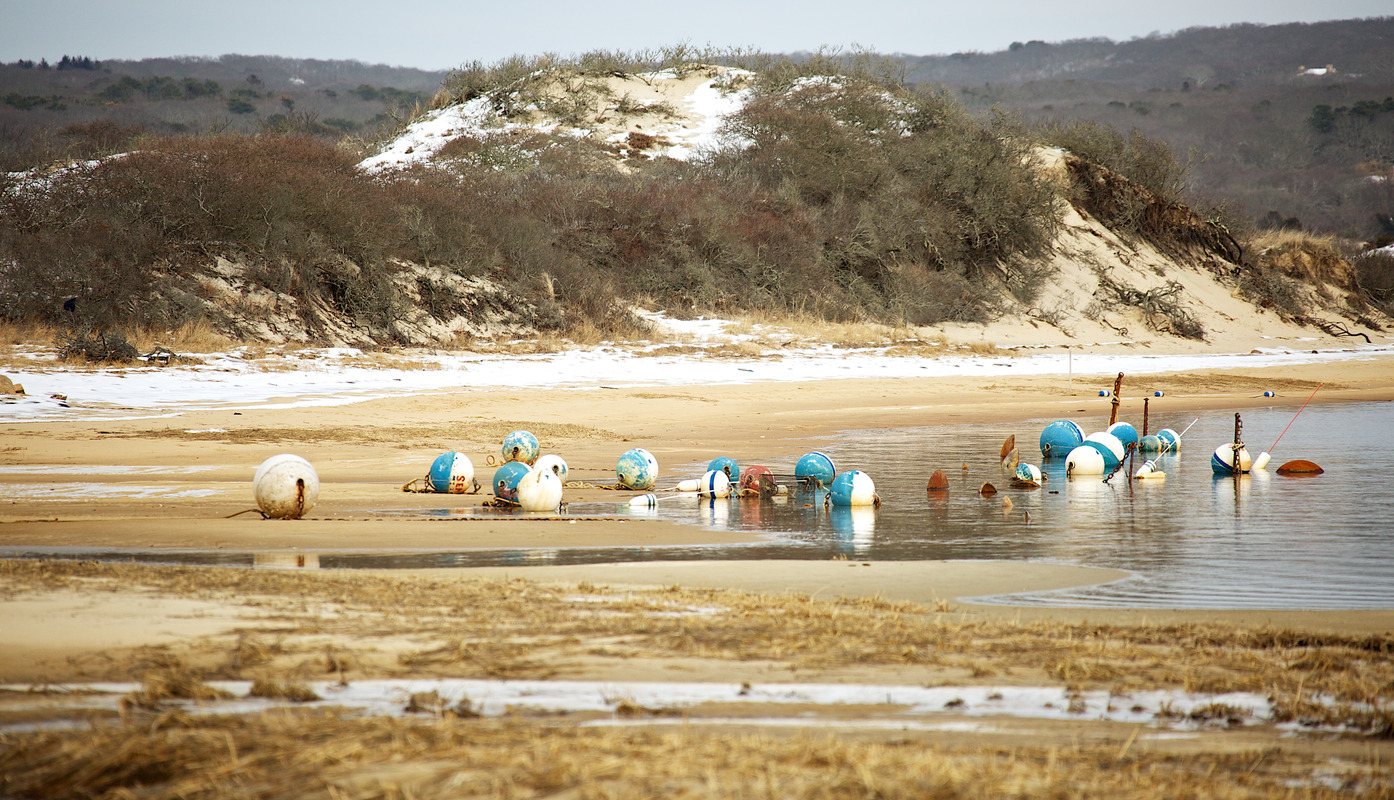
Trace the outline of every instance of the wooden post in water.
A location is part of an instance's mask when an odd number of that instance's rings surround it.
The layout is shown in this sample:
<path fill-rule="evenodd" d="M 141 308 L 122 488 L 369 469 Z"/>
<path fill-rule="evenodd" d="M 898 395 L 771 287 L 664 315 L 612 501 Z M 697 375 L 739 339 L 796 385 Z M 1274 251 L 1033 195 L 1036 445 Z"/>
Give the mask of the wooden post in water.
<path fill-rule="evenodd" d="M 1117 422 L 1117 418 L 1120 401 L 1119 395 L 1124 374 L 1120 372 L 1115 381 L 1112 402 L 1112 410 L 1109 424 L 1110 426 Z"/>

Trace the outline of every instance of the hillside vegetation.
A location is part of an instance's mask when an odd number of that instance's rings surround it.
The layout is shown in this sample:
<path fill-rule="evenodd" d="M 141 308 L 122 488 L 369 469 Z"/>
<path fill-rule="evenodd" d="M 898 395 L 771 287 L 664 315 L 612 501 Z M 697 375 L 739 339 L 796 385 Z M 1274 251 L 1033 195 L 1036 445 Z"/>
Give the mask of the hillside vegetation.
<path fill-rule="evenodd" d="M 1058 235 L 1067 211 L 1103 221 L 1122 246 L 1134 240 L 1241 289 L 1247 276 L 1272 273 L 1216 218 L 1197 214 L 1180 202 L 1185 170 L 1164 144 L 1105 128 L 1071 127 L 1054 132 L 1074 153 L 1063 174 L 1047 168 L 1035 137 L 1003 115 L 977 116 L 938 88 L 905 85 L 896 62 L 866 54 L 786 60 L 757 54 L 726 54 L 754 70 L 720 66 L 681 48 L 652 55 L 598 53 L 567 61 L 549 58 L 468 65 L 448 78 L 434 98 L 436 113 L 470 103 L 488 113 L 475 128 L 453 130 L 431 157 L 365 170 L 362 150 L 306 133 L 144 137 L 129 152 L 52 169 L 7 174 L 0 187 L 0 313 L 11 322 L 37 322 L 77 331 L 205 325 L 240 339 L 366 344 L 466 344 L 474 339 L 552 332 L 568 336 L 630 336 L 644 330 L 631 308 L 640 302 L 681 314 L 780 314 L 909 326 L 984 322 L 1029 310 L 1054 325 L 1077 299 L 1041 300 L 1061 263 Z M 661 131 L 693 125 L 678 103 L 638 98 L 643 88 L 685 79 L 739 102 L 715 138 L 684 159 L 669 156 Z M 1100 262 L 1090 280 L 1114 301 L 1144 309 L 1154 329 L 1196 340 L 1206 335 L 1169 287 L 1122 287 Z M 1341 317 L 1378 327 L 1358 282 L 1326 297 Z M 1315 309 L 1295 303 L 1283 317 L 1301 325 Z M 1245 290 L 1256 303 L 1272 302 L 1268 293 Z"/>

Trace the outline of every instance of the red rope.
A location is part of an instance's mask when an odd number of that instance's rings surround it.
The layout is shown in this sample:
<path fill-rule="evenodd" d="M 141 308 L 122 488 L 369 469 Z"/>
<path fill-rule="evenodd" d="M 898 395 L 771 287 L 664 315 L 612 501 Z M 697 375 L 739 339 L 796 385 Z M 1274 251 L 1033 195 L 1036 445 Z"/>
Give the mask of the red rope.
<path fill-rule="evenodd" d="M 1281 440 L 1282 436 L 1286 433 L 1296 419 L 1315 395 L 1317 391 L 1321 388 L 1322 384 L 1319 383 L 1317 387 L 1314 390 L 1312 394 L 1299 410 L 1290 421 L 1283 431 L 1275 441 L 1273 445 L 1267 452 L 1271 453 L 1272 450 L 1276 448 L 1277 443 Z"/>

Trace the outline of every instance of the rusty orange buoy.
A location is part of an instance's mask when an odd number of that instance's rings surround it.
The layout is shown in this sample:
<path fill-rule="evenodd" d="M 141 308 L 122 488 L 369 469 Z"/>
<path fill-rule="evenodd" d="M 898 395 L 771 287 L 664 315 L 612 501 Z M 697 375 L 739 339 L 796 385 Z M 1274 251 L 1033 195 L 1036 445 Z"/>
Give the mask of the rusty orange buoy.
<path fill-rule="evenodd" d="M 1320 474 L 1324 472 L 1323 468 L 1313 462 L 1299 459 L 1287 462 L 1282 465 L 1276 470 L 1277 474 L 1284 475 L 1311 475 Z"/>
<path fill-rule="evenodd" d="M 935 470 L 931 475 L 927 484 L 927 491 L 945 491 L 949 489 L 949 485 L 947 477 L 943 470 Z"/>

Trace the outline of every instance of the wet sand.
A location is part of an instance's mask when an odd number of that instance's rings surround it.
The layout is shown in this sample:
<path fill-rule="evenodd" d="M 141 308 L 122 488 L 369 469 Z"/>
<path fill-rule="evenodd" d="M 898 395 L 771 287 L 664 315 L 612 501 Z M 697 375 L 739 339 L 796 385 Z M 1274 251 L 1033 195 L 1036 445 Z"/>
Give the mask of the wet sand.
<path fill-rule="evenodd" d="M 788 472 L 798 456 L 842 430 L 1068 417 L 1087 427 L 1107 419 L 1109 407 L 1096 391 L 1112 379 L 1058 376 L 1020 378 L 891 380 L 521 392 L 504 389 L 419 393 L 328 408 L 244 407 L 121 420 L 14 423 L 0 426 L 3 493 L 10 499 L 0 507 L 0 547 L 146 550 L 189 549 L 258 555 L 264 562 L 290 566 L 317 553 L 371 550 L 428 551 L 480 548 L 650 547 L 748 541 L 743 535 L 649 520 L 549 519 L 542 515 L 493 519 L 423 518 L 419 510 L 479 505 L 485 497 L 407 493 L 401 486 L 424 475 L 435 455 L 447 449 L 466 452 L 486 479 L 501 429 L 526 428 L 538 434 L 545 452 L 561 453 L 571 468 L 567 501 L 621 501 L 632 493 L 611 491 L 615 459 L 631 446 L 649 449 L 661 464 L 660 487 L 690 476 L 671 467 L 726 454 Z M 798 591 L 821 597 L 876 596 L 927 604 L 949 600 L 963 613 L 986 618 L 1084 620 L 1125 623 L 1185 620 L 1373 633 L 1394 628 L 1394 611 L 1188 612 L 1003 608 L 971 605 L 963 597 L 1088 584 L 1120 577 L 1114 570 L 1002 562 L 934 562 L 859 566 L 854 562 L 719 562 L 459 570 L 448 574 L 507 574 L 539 581 L 727 587 L 760 592 Z M 1326 403 L 1394 400 L 1394 360 L 1385 357 L 1334 364 L 1182 374 L 1128 375 L 1119 414 L 1141 417 L 1141 386 L 1164 390 L 1167 412 L 1301 404 L 1318 382 L 1324 385 L 1308 414 Z M 93 623 L 74 609 L 81 597 L 52 608 L 43 625 L 0 625 L 0 648 L 11 651 L 6 672 L 63 678 L 63 659 L 106 646 L 110 631 L 89 641 L 62 628 Z M 318 503 L 304 521 L 269 521 L 252 512 L 250 476 L 262 459 L 292 451 L 315 463 L 322 484 Z M 116 637 L 129 646 L 160 639 L 154 617 L 179 618 L 180 636 L 195 636 L 200 627 L 176 604 L 131 610 L 140 620 Z M 0 620 L 36 614 L 21 592 L 0 597 Z M 210 634 L 234 623 L 219 615 L 199 617 Z M 16 661 L 24 651 L 45 662 L 43 671 Z M 1036 429 L 1024 425 L 1018 437 L 1034 442 Z M 1278 399 L 1258 396 L 1276 387 Z"/>

